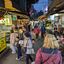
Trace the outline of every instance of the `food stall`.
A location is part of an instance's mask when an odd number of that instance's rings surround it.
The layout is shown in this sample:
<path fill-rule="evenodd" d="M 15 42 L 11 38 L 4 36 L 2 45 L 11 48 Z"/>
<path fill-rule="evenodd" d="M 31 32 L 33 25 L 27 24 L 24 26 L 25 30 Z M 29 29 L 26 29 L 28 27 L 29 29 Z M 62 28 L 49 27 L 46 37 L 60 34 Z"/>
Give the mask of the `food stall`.
<path fill-rule="evenodd" d="M 5 18 L 1 18 L 0 21 L 0 53 L 6 49 L 7 47 L 7 41 L 11 40 L 9 39 L 10 31 L 12 23 L 10 19 L 7 17 L 3 17 Z M 9 15 L 8 14 L 8 16 L 9 16 Z M 8 33 L 9 33 L 9 34 L 8 35 Z"/>
<path fill-rule="evenodd" d="M 0 53 L 7 48 L 7 44 L 9 43 L 10 39 L 10 26 L 7 26 L 3 24 L 0 24 Z"/>

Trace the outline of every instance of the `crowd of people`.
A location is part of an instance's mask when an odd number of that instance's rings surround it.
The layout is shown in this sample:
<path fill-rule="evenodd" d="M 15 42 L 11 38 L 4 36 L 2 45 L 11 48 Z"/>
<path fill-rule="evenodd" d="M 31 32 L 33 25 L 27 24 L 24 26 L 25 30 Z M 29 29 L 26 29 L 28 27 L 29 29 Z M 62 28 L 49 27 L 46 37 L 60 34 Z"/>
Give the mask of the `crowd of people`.
<path fill-rule="evenodd" d="M 10 40 L 10 47 L 12 51 L 12 55 L 13 54 L 17 53 L 17 57 L 16 60 L 19 60 L 23 58 L 23 56 L 22 52 L 23 54 L 22 47 L 24 51 L 24 55 L 26 60 L 25 59 L 26 64 L 30 64 L 29 60 L 32 60 L 30 61 L 34 64 L 62 64 L 62 58 L 61 51 L 59 49 L 60 47 L 59 42 L 61 42 L 62 41 L 64 45 L 64 37 L 63 33 L 60 39 L 59 36 L 57 40 L 55 36 L 57 35 L 55 34 L 53 35 L 48 33 L 46 30 L 45 26 L 43 25 L 42 24 L 41 28 L 37 25 L 36 24 L 32 30 L 29 23 L 28 25 L 25 26 L 15 27 L 15 30 L 11 29 Z M 40 36 L 42 40 L 43 38 L 43 42 L 41 43 L 43 43 L 42 47 L 39 48 L 36 54 L 35 61 L 32 56 L 34 53 L 35 55 L 35 51 L 33 47 L 34 44 L 37 43 L 36 41 Z"/>

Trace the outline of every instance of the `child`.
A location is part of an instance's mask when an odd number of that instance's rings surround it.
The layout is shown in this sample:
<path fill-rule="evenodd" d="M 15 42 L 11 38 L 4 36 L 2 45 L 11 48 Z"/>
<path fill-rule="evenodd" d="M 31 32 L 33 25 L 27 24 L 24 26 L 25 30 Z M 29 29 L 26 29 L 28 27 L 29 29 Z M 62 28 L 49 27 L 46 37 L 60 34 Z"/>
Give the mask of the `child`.
<path fill-rule="evenodd" d="M 20 60 L 22 56 L 21 45 L 20 47 L 19 38 L 18 36 L 16 39 L 17 45 L 16 43 L 17 49 L 17 54 L 18 58 L 17 56 L 16 60 Z"/>

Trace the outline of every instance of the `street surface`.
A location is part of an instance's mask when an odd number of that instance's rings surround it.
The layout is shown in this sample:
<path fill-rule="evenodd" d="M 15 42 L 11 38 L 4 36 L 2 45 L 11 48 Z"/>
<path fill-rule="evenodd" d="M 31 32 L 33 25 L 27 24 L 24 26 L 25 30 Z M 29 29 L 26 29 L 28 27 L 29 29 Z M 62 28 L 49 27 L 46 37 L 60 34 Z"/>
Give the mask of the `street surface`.
<path fill-rule="evenodd" d="M 19 60 L 16 60 L 17 55 L 15 54 L 13 54 L 10 52 L 4 56 L 0 59 L 0 64 L 25 64 L 25 57 L 24 54 L 22 59 L 18 61 Z M 41 46 L 42 48 L 43 43 L 43 39 L 39 38 L 38 39 L 33 47 L 35 51 L 35 55 L 33 55 L 34 57 L 35 60 L 35 56 L 37 52 L 37 51 Z M 64 64 L 64 62 L 62 63 Z M 64 60 L 63 59 L 63 61 L 64 61 Z"/>

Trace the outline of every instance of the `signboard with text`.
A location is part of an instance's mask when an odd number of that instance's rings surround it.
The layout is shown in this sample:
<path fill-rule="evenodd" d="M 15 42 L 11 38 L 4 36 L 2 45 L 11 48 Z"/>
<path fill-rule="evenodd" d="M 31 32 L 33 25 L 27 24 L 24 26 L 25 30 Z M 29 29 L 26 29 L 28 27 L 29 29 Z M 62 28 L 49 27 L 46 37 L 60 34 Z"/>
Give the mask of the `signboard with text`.
<path fill-rule="evenodd" d="M 8 25 L 12 25 L 12 24 L 9 19 L 10 18 L 5 18 L 0 20 L 0 24 Z"/>
<path fill-rule="evenodd" d="M 15 15 L 13 15 L 12 18 L 13 21 L 16 21 L 17 20 L 17 16 Z"/>
<path fill-rule="evenodd" d="M 6 47 L 6 43 L 5 36 L 5 32 L 1 31 L 3 32 L 0 32 L 0 52 L 2 52 Z"/>

